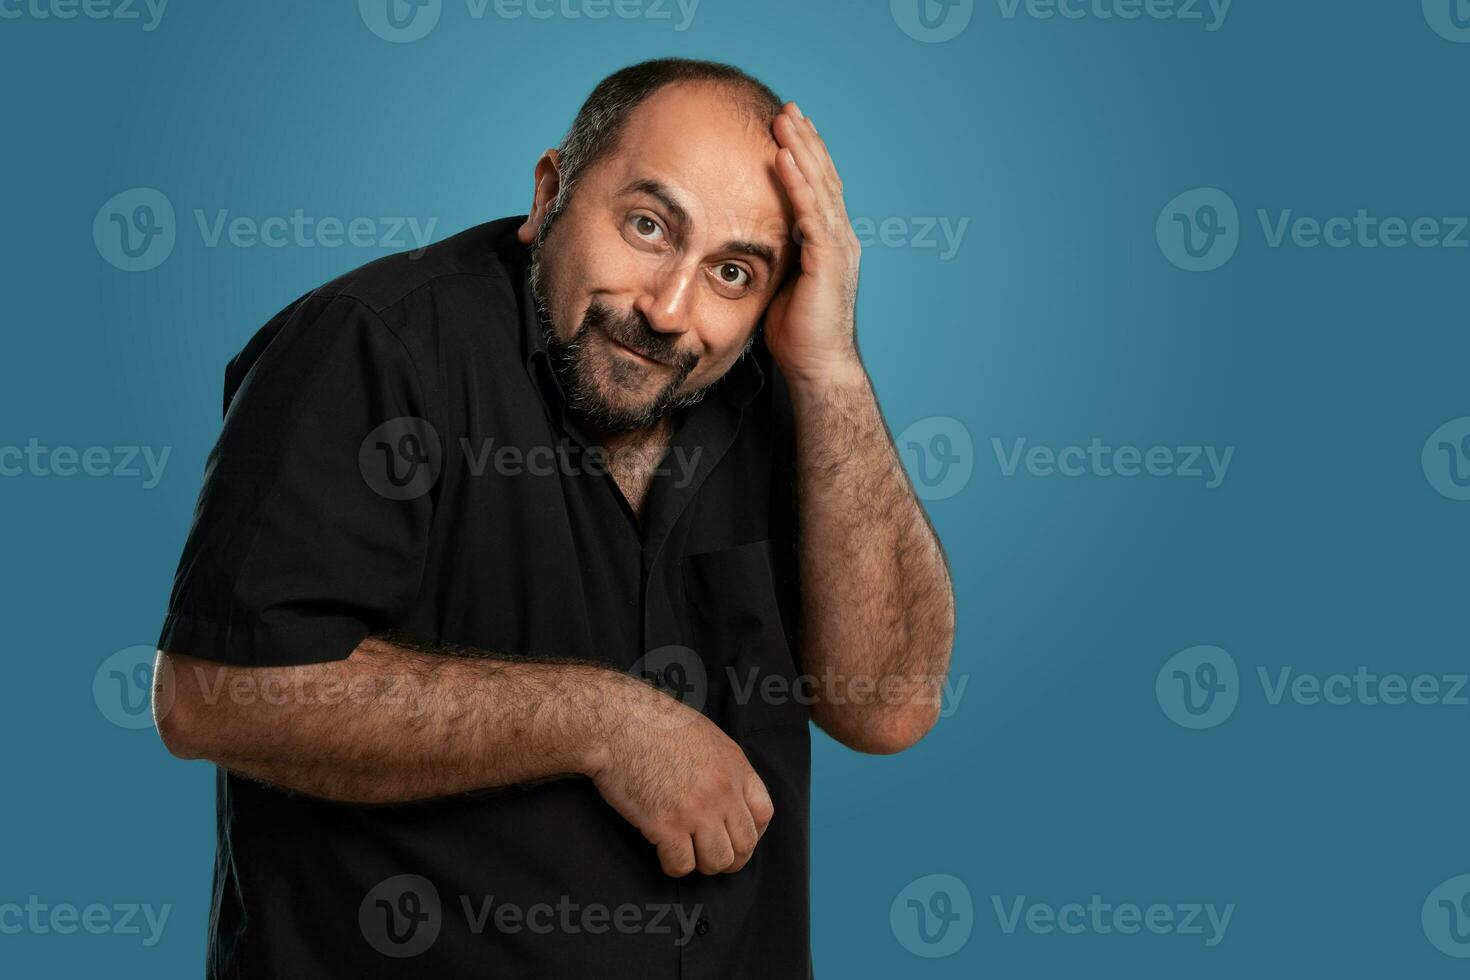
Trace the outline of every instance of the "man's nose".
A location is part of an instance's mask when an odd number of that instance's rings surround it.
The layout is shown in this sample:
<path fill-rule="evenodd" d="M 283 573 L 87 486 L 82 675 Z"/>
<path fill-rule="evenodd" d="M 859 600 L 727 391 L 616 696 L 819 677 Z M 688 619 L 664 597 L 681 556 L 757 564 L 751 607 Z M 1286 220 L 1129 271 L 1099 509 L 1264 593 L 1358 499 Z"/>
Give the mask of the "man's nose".
<path fill-rule="evenodd" d="M 688 328 L 697 290 L 696 276 L 699 269 L 692 267 L 670 267 L 659 271 L 653 275 L 635 304 L 635 308 L 641 312 L 653 329 L 661 333 L 679 334 Z"/>

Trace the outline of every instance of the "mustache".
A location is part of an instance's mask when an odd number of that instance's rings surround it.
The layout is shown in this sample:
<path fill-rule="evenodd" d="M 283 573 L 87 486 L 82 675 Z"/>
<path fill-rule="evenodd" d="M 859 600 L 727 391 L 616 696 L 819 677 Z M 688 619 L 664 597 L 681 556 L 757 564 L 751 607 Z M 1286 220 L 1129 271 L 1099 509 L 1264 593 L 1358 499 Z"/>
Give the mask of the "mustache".
<path fill-rule="evenodd" d="M 695 355 L 682 353 L 678 350 L 676 338 L 655 331 L 645 316 L 636 310 L 621 314 L 609 306 L 595 300 L 590 303 L 583 320 L 582 331 L 599 328 L 620 344 L 649 359 L 679 369 L 687 376 L 698 359 Z"/>

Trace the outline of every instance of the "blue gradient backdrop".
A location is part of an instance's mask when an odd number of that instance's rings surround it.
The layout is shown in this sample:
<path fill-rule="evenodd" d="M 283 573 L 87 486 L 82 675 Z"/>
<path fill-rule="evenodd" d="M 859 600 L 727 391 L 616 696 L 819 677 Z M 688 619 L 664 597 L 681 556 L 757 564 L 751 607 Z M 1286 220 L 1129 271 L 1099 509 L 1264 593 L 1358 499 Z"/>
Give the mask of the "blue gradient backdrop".
<path fill-rule="evenodd" d="M 353 2 L 174 3 L 159 21 L 54 17 L 48 0 L 0 3 L 5 314 L 0 445 L 172 447 L 162 479 L 71 475 L 21 465 L 1 478 L 8 671 L 0 903 L 172 905 L 163 935 L 65 933 L 0 913 L 0 968 L 7 976 L 195 976 L 201 971 L 214 836 L 212 768 L 169 758 L 152 730 L 116 725 L 105 659 L 156 637 L 208 451 L 218 431 L 223 366 L 262 322 L 298 294 L 395 246 L 210 245 L 198 221 L 279 216 L 433 220 L 433 238 L 527 207 L 536 155 L 556 142 L 594 81 L 622 64 L 669 53 L 734 61 L 802 104 L 833 148 L 854 217 L 890 225 L 865 248 L 859 315 L 861 346 L 893 432 L 936 416 L 970 477 L 927 504 L 951 559 L 960 612 L 949 717 L 910 753 L 862 758 L 817 735 L 811 829 L 814 957 L 818 977 L 1286 976 L 1437 977 L 1463 973 L 1465 910 L 1425 899 L 1442 882 L 1470 871 L 1464 765 L 1468 707 L 1442 696 L 1431 704 L 1273 702 L 1258 673 L 1433 675 L 1444 696 L 1467 667 L 1465 560 L 1470 503 L 1456 497 L 1470 444 L 1420 453 L 1441 424 L 1469 416 L 1466 247 L 1468 131 L 1459 101 L 1470 73 L 1467 3 L 1235 2 L 1222 23 L 1203 2 L 1169 16 L 1112 17 L 1128 0 L 1076 1 L 1067 17 L 998 0 L 923 11 L 970 21 L 942 43 L 912 37 L 914 0 L 819 4 L 702 0 L 689 23 L 673 3 L 626 8 L 670 16 L 573 18 L 586 1 L 514 18 L 447 0 L 432 31 L 408 44 L 383 40 Z M 1095 437 L 1110 446 L 1235 447 L 1225 478 L 1066 476 L 1007 462 L 1014 448 L 1085 446 Z M 1103 903 L 1234 905 L 1223 939 L 1205 934 L 1006 928 L 1017 899 L 1056 908 L 1097 895 Z M 92 224 L 113 194 L 155 187 L 176 210 L 174 250 L 150 271 L 123 272 L 94 241 Z M 1188 729 L 1166 713 L 1172 654 L 1204 643 L 1222 647 L 1238 668 L 1235 712 L 1214 728 Z M 1311 247 L 1267 234 L 1281 218 L 1353 216 L 1362 208 L 1376 219 L 1435 217 L 1443 245 Z M 1177 268 L 1169 228 L 1205 233 L 1211 215 L 1190 206 L 1157 218 L 1176 194 L 1218 187 L 1238 209 L 1235 255 L 1210 272 Z M 904 446 L 911 472 L 925 479 L 944 463 Z M 941 895 L 903 891 L 931 874 L 950 875 Z M 919 919 L 962 906 L 968 893 L 972 917 Z M 964 232 L 949 255 L 941 224 Z"/>

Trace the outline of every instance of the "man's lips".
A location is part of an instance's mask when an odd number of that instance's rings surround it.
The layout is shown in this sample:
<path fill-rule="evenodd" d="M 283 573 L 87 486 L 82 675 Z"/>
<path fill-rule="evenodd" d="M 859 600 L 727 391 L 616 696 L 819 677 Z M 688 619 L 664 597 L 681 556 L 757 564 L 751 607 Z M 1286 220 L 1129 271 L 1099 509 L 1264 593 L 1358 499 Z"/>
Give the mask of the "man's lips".
<path fill-rule="evenodd" d="M 642 363 L 652 366 L 665 366 L 662 362 L 651 358 L 636 351 L 619 341 L 610 334 L 604 331 L 604 333 L 615 349 L 621 352 L 626 356 L 630 357 Z"/>

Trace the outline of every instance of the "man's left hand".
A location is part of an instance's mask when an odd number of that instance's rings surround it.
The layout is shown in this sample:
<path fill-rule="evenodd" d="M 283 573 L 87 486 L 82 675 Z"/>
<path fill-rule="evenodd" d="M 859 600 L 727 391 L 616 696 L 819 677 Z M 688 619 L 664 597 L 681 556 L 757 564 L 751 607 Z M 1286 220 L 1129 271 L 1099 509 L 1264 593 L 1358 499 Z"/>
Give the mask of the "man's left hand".
<path fill-rule="evenodd" d="M 779 145 L 775 166 L 794 209 L 799 243 L 799 268 L 772 300 L 764 317 L 767 346 L 787 377 L 795 383 L 828 381 L 861 370 L 856 348 L 855 313 L 861 246 L 848 218 L 842 194 L 843 185 L 825 145 L 811 122 L 793 102 L 786 104 L 771 127 Z"/>

